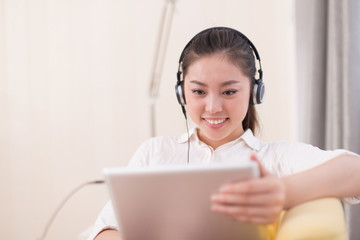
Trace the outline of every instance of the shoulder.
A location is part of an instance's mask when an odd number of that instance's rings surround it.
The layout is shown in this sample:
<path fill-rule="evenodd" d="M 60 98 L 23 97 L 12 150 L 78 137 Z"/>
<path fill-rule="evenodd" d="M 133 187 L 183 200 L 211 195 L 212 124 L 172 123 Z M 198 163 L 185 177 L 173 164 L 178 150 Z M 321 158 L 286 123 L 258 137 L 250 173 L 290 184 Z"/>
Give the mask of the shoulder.
<path fill-rule="evenodd" d="M 161 148 L 165 146 L 174 146 L 178 144 L 180 140 L 179 141 L 180 137 L 176 136 L 157 136 L 159 137 L 154 137 L 147 140 L 141 145 L 140 146 L 139 148 L 153 149 L 154 148 L 156 149 Z"/>
<path fill-rule="evenodd" d="M 305 149 L 308 151 L 312 151 L 317 149 L 310 144 L 306 144 L 301 142 L 291 141 L 281 140 L 269 142 L 268 141 L 264 141 L 254 135 L 250 129 L 249 129 L 243 134 L 242 138 L 246 143 L 247 145 L 256 151 L 261 152 L 277 154 L 280 154 L 288 152 L 292 152 Z"/>
<path fill-rule="evenodd" d="M 134 154 L 128 166 L 147 166 L 160 163 L 170 156 L 168 155 L 176 154 L 179 150 L 182 144 L 180 144 L 180 137 L 174 136 L 161 136 L 157 137 L 154 137 L 147 140 L 143 143 L 139 147 Z"/>
<path fill-rule="evenodd" d="M 291 153 L 299 152 L 302 154 L 309 153 L 320 150 L 319 148 L 312 145 L 301 142 L 294 141 L 278 140 L 280 141 L 268 142 L 267 144 L 269 148 L 270 148 L 278 154 L 285 154 L 288 152 L 293 152 Z"/>
<path fill-rule="evenodd" d="M 300 142 L 290 141 L 281 140 L 269 142 L 270 141 L 264 141 L 254 135 L 250 129 L 248 129 L 241 137 L 250 148 L 260 153 L 262 152 L 268 154 L 272 153 L 273 154 L 280 154 L 284 152 L 291 151 L 302 148 L 312 148 L 312 146 Z"/>

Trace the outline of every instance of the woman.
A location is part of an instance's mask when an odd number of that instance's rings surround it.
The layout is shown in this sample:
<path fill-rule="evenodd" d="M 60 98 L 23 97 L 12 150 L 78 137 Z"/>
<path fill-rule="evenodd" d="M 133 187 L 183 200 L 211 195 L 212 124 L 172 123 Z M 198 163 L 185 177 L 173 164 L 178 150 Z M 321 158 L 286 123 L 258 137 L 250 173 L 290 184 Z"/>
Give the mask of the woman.
<path fill-rule="evenodd" d="M 259 163 L 261 175 L 259 179 L 229 183 L 221 188 L 217 194 L 211 196 L 211 208 L 214 212 L 228 216 L 236 221 L 260 224 L 273 224 L 278 220 L 282 212 L 304 202 L 327 197 L 343 198 L 352 203 L 360 202 L 360 193 L 360 156 L 344 150 L 324 151 L 307 144 L 292 142 L 278 142 L 266 143 L 256 138 L 253 134 L 258 126 L 254 104 L 262 102 L 263 94 L 262 72 L 260 64 L 259 79 L 255 79 L 256 71 L 255 56 L 260 63 L 260 58 L 254 45 L 242 34 L 234 29 L 224 28 L 211 28 L 199 33 L 188 43 L 180 57 L 176 93 L 186 118 L 185 106 L 190 117 L 197 127 L 181 137 L 161 137 L 150 139 L 139 148 L 130 162 L 131 166 L 145 166 L 159 164 L 177 164 L 187 160 L 190 164 L 200 162 L 204 163 L 232 161 L 248 156 Z M 108 239 L 120 239 L 111 206 L 107 204 L 97 221 L 92 238 L 96 236 L 95 240 Z"/>

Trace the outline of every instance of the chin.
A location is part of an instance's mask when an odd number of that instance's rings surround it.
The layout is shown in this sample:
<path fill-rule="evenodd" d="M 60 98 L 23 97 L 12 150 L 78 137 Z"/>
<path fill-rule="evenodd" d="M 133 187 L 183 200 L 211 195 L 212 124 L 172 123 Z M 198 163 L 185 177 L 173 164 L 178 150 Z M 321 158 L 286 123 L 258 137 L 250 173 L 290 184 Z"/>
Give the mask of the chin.
<path fill-rule="evenodd" d="M 226 138 L 229 135 L 223 132 L 225 131 L 219 130 L 210 130 L 208 129 L 204 130 L 200 129 L 201 133 L 201 135 L 208 139 L 212 141 L 219 141 L 219 142 Z"/>

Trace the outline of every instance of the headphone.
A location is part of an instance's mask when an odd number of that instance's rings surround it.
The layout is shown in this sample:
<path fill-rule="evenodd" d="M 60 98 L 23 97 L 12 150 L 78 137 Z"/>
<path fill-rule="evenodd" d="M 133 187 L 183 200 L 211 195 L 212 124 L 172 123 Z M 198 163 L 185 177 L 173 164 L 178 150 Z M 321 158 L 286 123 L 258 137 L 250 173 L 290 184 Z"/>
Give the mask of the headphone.
<path fill-rule="evenodd" d="M 250 103 L 254 105 L 262 103 L 263 101 L 265 91 L 265 87 L 262 81 L 263 75 L 263 70 L 262 72 L 260 57 L 256 48 L 252 42 L 243 34 L 235 29 L 224 27 L 212 27 L 214 28 L 209 28 L 202 31 L 194 36 L 187 44 L 183 50 L 180 56 L 178 69 L 177 76 L 177 82 L 175 86 L 175 90 L 178 102 L 181 106 L 186 119 L 186 112 L 185 108 L 186 102 L 183 88 L 184 82 L 182 78 L 182 70 L 181 72 L 183 58 L 186 50 L 198 36 L 211 31 L 216 30 L 229 30 L 239 36 L 246 41 L 254 54 L 259 63 L 259 67 L 258 71 L 259 75 L 259 79 L 255 79 L 252 92 L 252 96 L 250 99 Z"/>

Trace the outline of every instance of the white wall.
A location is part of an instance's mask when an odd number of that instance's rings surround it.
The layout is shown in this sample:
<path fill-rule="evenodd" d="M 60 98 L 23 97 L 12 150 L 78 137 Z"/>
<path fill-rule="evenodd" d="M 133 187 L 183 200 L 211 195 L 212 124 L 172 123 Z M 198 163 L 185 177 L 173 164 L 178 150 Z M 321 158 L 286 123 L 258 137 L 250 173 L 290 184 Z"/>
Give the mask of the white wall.
<path fill-rule="evenodd" d="M 140 0 L 126 1 L 104 0 L 0 0 L 0 220 L 0 239 L 35 239 L 40 236 L 48 218 L 59 203 L 73 188 L 86 181 L 102 178 L 101 169 L 106 166 L 124 166 L 138 146 L 150 136 L 148 85 L 161 13 L 164 0 Z M 292 1 L 280 0 L 273 1 L 259 0 L 178 0 L 176 8 L 157 105 L 157 135 L 175 135 L 185 131 L 185 124 L 174 94 L 175 77 L 179 55 L 185 45 L 192 36 L 204 28 L 222 25 L 236 28 L 244 33 L 253 41 L 261 55 L 266 89 L 265 103 L 258 107 L 262 125 L 261 137 L 266 140 L 285 139 L 296 139 L 293 71 L 294 67 L 293 54 L 293 20 Z M 78 192 L 59 214 L 48 234 L 48 239 L 76 239 L 79 233 L 91 225 L 108 197 L 105 186 L 91 186 Z"/>

